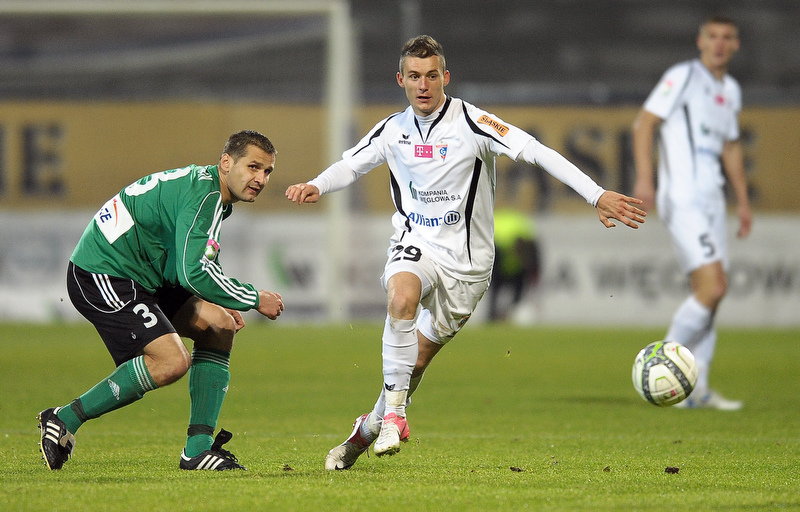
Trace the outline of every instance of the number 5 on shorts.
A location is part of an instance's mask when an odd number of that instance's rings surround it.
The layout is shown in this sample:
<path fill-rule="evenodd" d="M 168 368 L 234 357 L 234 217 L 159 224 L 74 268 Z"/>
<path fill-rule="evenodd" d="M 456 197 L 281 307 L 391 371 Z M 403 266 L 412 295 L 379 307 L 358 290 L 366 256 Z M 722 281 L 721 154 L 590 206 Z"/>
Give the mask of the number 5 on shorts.
<path fill-rule="evenodd" d="M 709 240 L 710 236 L 707 232 L 699 237 L 700 244 L 705 250 L 704 257 L 712 257 L 717 252 L 713 243 L 710 239 Z"/>

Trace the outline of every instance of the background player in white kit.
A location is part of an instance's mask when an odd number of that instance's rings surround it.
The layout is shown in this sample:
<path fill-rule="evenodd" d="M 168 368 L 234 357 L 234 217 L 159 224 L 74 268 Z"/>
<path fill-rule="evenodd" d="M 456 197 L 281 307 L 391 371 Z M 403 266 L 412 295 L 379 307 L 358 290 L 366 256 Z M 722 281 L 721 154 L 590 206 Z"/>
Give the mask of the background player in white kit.
<path fill-rule="evenodd" d="M 643 208 L 650 209 L 656 204 L 660 216 L 669 230 L 682 267 L 690 275 L 691 293 L 674 314 L 666 339 L 684 344 L 694 353 L 700 371 L 697 385 L 691 397 L 678 405 L 682 407 L 703 407 L 730 410 L 741 409 L 741 402 L 726 399 L 709 387 L 709 371 L 716 343 L 714 315 L 727 289 L 726 212 L 723 169 L 737 201 L 739 222 L 738 237 L 746 237 L 751 230 L 752 216 L 748 196 L 737 116 L 741 108 L 741 93 L 738 83 L 727 74 L 728 64 L 739 47 L 738 30 L 733 21 L 723 17 L 713 17 L 701 24 L 697 40 L 700 58 L 677 64 L 668 69 L 648 98 L 633 125 L 633 153 L 636 169 L 635 195 L 644 200 Z M 653 147 L 657 130 L 659 138 L 658 191 L 656 195 L 653 179 Z"/>
<path fill-rule="evenodd" d="M 613 218 L 636 229 L 646 213 L 633 205 L 642 201 L 610 191 L 606 191 L 555 151 L 546 147 L 525 132 L 457 98 L 448 97 L 443 90 L 450 80 L 441 46 L 431 36 L 419 36 L 408 41 L 402 49 L 397 84 L 405 90 L 410 107 L 379 122 L 356 146 L 310 182 L 289 186 L 285 196 L 296 203 L 316 202 L 321 195 L 346 187 L 383 162 L 389 164 L 391 195 L 397 210 L 392 219 L 395 230 L 391 240 L 382 283 L 387 292 L 388 310 L 383 336 L 383 389 L 372 411 L 357 418 L 350 438 L 327 454 L 325 469 L 348 469 L 374 440 L 376 456 L 395 454 L 409 435 L 405 407 L 434 356 L 465 324 L 488 287 L 494 257 L 493 214 L 496 154 L 539 165 L 571 187 L 597 208 L 599 218 L 606 227 L 614 227 Z"/>

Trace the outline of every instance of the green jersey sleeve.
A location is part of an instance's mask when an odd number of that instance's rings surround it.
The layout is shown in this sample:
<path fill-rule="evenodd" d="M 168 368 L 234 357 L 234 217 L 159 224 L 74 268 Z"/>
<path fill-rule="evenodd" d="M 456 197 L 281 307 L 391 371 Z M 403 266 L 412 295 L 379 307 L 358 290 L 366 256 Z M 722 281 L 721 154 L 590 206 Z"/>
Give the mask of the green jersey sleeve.
<path fill-rule="evenodd" d="M 71 259 L 75 264 L 88 271 L 132 279 L 153 292 L 160 287 L 179 284 L 198 297 L 227 308 L 245 311 L 258 307 L 258 293 L 254 286 L 225 275 L 219 263 L 221 222 L 231 213 L 232 206 L 222 204 L 218 171 L 217 166 L 190 166 L 151 174 L 126 187 L 104 205 L 89 224 L 73 252 Z"/>
<path fill-rule="evenodd" d="M 258 292 L 251 284 L 243 283 L 234 278 L 225 275 L 219 262 L 220 247 L 220 230 L 227 208 L 222 203 L 219 190 L 206 194 L 195 209 L 183 209 L 178 215 L 175 232 L 176 262 L 177 278 L 182 286 L 199 297 L 231 309 L 248 310 L 258 306 Z"/>

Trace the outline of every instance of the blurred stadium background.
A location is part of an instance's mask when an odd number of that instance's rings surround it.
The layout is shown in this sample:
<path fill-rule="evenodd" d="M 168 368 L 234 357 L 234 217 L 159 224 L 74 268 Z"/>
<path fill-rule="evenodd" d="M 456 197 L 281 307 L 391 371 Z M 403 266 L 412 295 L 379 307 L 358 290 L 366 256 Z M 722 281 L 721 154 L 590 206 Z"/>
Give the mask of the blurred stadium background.
<path fill-rule="evenodd" d="M 742 127 L 757 224 L 750 240 L 731 242 L 731 292 L 719 316 L 722 323 L 745 326 L 800 326 L 800 258 L 798 254 L 800 135 L 800 3 L 795 0 L 664 1 L 616 0 L 484 1 L 422 0 L 280 1 L 0 1 L 0 320 L 48 321 L 77 319 L 63 288 L 66 260 L 94 210 L 115 192 L 144 174 L 194 163 L 214 163 L 228 134 L 246 128 L 265 132 L 279 149 L 278 166 L 267 193 L 254 205 L 237 206 L 223 237 L 223 261 L 227 272 L 283 294 L 289 306 L 281 322 L 376 320 L 382 317 L 383 295 L 379 285 L 391 209 L 385 169 L 376 169 L 354 187 L 318 205 L 299 209 L 282 199 L 286 185 L 313 177 L 377 121 L 407 105 L 394 80 L 399 46 L 410 36 L 427 32 L 443 42 L 453 80 L 447 92 L 478 105 L 527 130 L 568 157 L 605 186 L 628 192 L 633 181 L 628 137 L 633 116 L 663 71 L 675 62 L 696 57 L 694 39 L 699 21 L 712 14 L 726 14 L 741 24 L 742 49 L 730 70 L 744 88 Z M 516 317 L 520 323 L 611 325 L 664 325 L 686 290 L 664 230 L 654 216 L 640 232 L 603 229 L 579 197 L 541 172 L 505 160 L 498 169 L 497 205 L 519 209 L 535 219 L 543 250 L 544 278 Z"/>

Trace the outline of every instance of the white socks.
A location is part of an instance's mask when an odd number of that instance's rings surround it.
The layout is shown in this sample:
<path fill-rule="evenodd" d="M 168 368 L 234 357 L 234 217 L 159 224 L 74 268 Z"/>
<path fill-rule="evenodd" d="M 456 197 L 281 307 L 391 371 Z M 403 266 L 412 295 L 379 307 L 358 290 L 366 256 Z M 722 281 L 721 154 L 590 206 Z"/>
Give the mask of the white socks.
<path fill-rule="evenodd" d="M 698 393 L 694 395 L 701 398 L 707 394 L 709 390 L 709 372 L 714 352 L 717 336 L 716 331 L 712 328 L 696 345 L 692 350 L 698 369 L 698 377 L 694 393 Z"/>
<path fill-rule="evenodd" d="M 691 294 L 679 307 L 674 314 L 669 330 L 666 337 L 666 341 L 674 341 L 683 344 L 694 353 L 696 345 L 700 342 L 713 327 L 713 315 L 712 311 L 702 304 Z"/>
<path fill-rule="evenodd" d="M 392 318 L 387 315 L 383 336 L 383 368 L 384 384 L 383 389 L 375 405 L 374 414 L 380 418 L 392 412 L 405 418 L 405 409 L 410 395 L 419 384 L 421 376 L 411 380 L 411 374 L 415 366 L 418 354 L 418 342 L 416 328 L 416 323 L 414 319 L 405 320 Z"/>
<path fill-rule="evenodd" d="M 384 416 L 393 412 L 398 416 L 405 417 L 406 415 L 405 410 L 408 390 L 394 391 L 384 390 L 383 394 L 385 402 Z"/>
<path fill-rule="evenodd" d="M 698 301 L 694 296 L 690 295 L 679 307 L 674 315 L 665 340 L 679 342 L 686 346 L 693 354 L 698 367 L 698 379 L 695 389 L 698 396 L 708 393 L 708 375 L 711 361 L 713 357 L 716 341 L 716 332 L 713 324 L 714 316 L 712 311 Z"/>
<path fill-rule="evenodd" d="M 380 421 L 384 415 L 394 411 L 386 410 L 386 402 L 385 389 L 382 390 L 375 404 L 372 412 L 369 421 Z M 411 397 L 419 385 L 424 376 L 424 373 L 411 379 L 405 402 L 405 407 L 411 404 Z M 402 416 L 406 416 L 404 412 Z"/>
<path fill-rule="evenodd" d="M 383 361 L 384 390 L 386 405 L 386 414 L 393 411 L 399 416 L 405 416 L 405 403 L 410 383 L 410 378 L 418 356 L 418 343 L 416 331 L 416 324 L 414 319 L 405 320 L 392 318 L 387 315 L 383 336 L 383 348 L 382 353 Z"/>

